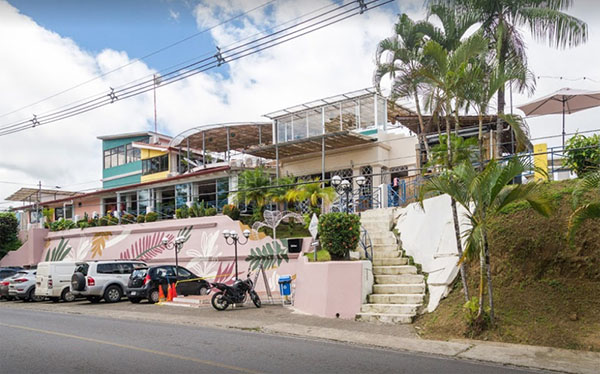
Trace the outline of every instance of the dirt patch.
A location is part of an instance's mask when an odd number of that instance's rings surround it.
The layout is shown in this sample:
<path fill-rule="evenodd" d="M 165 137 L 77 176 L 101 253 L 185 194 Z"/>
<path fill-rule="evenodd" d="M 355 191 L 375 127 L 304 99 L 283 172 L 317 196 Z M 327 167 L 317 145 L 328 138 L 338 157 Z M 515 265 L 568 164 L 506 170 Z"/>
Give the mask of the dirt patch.
<path fill-rule="evenodd" d="M 600 232 L 597 221 L 587 221 L 579 231 L 574 246 L 569 246 L 566 241 L 567 221 L 572 211 L 571 202 L 572 181 L 547 184 L 545 191 L 557 207 L 555 213 L 549 220 L 540 216 L 522 204 L 516 204 L 508 208 L 494 223 L 490 234 L 491 256 L 497 324 L 496 328 L 481 335 L 478 339 L 557 347 L 561 348 L 600 351 L 600 257 Z M 464 338 L 466 329 L 463 310 L 464 298 L 459 280 L 455 288 L 434 313 L 421 316 L 417 321 L 416 327 L 422 337 L 433 339 Z M 471 293 L 476 293 L 479 270 L 476 262 L 468 265 Z M 597 198 L 597 194 L 586 198 Z"/>

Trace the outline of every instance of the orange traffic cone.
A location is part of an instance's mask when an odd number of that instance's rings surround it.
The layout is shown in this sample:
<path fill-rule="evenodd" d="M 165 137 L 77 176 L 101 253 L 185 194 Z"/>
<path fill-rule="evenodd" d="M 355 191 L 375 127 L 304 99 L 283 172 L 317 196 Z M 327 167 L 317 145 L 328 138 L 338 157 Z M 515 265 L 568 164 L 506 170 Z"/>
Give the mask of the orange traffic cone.
<path fill-rule="evenodd" d="M 173 286 L 172 297 L 174 298 L 178 297 L 176 289 L 176 283 L 174 283 Z"/>
<path fill-rule="evenodd" d="M 160 302 L 165 301 L 165 296 L 164 294 L 162 285 L 159 285 L 159 300 Z"/>
<path fill-rule="evenodd" d="M 169 302 L 173 301 L 173 294 L 171 284 L 168 285 L 167 301 Z"/>

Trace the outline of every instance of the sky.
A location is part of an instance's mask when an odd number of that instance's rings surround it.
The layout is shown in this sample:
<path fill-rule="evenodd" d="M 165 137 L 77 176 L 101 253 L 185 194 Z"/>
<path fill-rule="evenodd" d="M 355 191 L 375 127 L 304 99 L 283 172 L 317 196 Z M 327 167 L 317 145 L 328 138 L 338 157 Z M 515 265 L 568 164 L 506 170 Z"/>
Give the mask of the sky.
<path fill-rule="evenodd" d="M 330 9 L 337 3 L 332 0 L 121 0 L 0 0 L 0 51 L 0 85 L 3 89 L 0 104 L 0 126 L 46 112 L 139 79 L 159 73 L 185 62 L 214 54 L 217 46 L 226 46 L 321 8 Z M 392 3 L 257 54 L 157 90 L 158 131 L 173 135 L 195 126 L 232 121 L 265 121 L 262 115 L 289 106 L 371 86 L 377 42 L 389 36 L 399 13 L 405 12 L 415 19 L 426 18 L 422 0 L 397 0 Z M 34 187 L 39 180 L 47 188 L 58 186 L 66 190 L 90 190 L 101 186 L 101 143 L 97 136 L 154 129 L 153 99 L 149 93 L 115 103 L 73 118 L 6 136 L 0 136 L 0 208 L 15 204 L 2 201 L 21 186 Z M 588 43 L 577 48 L 556 50 L 533 40 L 527 31 L 522 31 L 527 43 L 530 68 L 538 78 L 535 94 L 531 97 L 515 93 L 513 101 L 515 107 L 564 87 L 600 90 L 600 72 L 597 67 L 600 56 L 600 8 L 591 0 L 576 0 L 569 13 L 586 21 L 590 30 Z M 596 121 L 600 108 L 567 116 L 567 132 L 582 131 L 600 128 Z M 560 133 L 561 119 L 557 115 L 528 119 L 533 138 Z M 559 145 L 561 138 L 543 139 L 551 146 Z"/>

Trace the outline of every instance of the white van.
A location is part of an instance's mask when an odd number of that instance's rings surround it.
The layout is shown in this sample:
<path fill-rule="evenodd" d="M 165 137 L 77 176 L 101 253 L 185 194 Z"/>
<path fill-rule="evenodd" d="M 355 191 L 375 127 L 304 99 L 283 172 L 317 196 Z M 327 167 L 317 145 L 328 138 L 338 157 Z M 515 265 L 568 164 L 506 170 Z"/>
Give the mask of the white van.
<path fill-rule="evenodd" d="M 71 293 L 70 288 L 71 278 L 76 266 L 75 262 L 40 262 L 37 266 L 36 284 L 35 291 L 36 296 L 48 297 L 51 301 L 56 302 L 60 301 L 60 299 L 67 302 L 73 301 L 76 297 Z"/>

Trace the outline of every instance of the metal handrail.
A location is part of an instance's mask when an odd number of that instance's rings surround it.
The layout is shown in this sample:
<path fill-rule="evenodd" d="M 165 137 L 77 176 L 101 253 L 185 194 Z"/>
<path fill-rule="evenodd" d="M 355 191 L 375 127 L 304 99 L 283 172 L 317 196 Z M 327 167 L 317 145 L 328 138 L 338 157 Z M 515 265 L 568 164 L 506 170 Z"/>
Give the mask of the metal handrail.
<path fill-rule="evenodd" d="M 361 225 L 360 229 L 361 231 L 360 237 L 359 240 L 359 244 L 363 250 L 365 254 L 365 256 L 369 261 L 373 261 L 373 247 L 371 239 L 369 234 L 365 227 Z"/>

